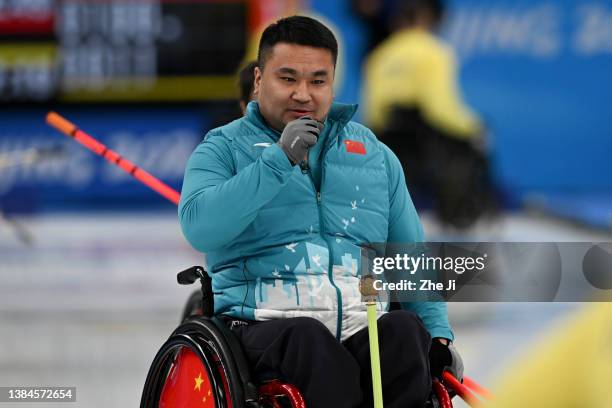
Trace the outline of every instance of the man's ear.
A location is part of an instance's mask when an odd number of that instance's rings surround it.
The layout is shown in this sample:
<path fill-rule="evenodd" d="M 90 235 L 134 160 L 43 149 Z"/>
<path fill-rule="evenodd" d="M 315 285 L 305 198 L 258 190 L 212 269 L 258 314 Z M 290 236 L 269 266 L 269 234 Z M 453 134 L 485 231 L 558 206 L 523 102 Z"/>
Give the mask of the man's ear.
<path fill-rule="evenodd" d="M 254 70 L 254 79 L 253 96 L 256 97 L 258 96 L 261 84 L 262 75 L 262 71 L 259 67 L 255 67 Z"/>

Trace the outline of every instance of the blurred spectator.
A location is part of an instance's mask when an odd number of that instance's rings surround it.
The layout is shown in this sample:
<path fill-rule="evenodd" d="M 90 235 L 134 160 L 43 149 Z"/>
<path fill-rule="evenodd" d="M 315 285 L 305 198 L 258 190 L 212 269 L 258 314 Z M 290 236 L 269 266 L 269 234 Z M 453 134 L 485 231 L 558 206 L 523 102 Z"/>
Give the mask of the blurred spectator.
<path fill-rule="evenodd" d="M 357 15 L 364 24 L 364 29 L 367 34 L 367 45 L 366 51 L 369 52 L 390 35 L 391 29 L 390 18 L 397 0 L 351 0 L 352 11 Z"/>
<path fill-rule="evenodd" d="M 440 0 L 406 0 L 399 9 L 397 17 L 397 29 L 391 36 L 372 52 L 368 59 L 366 68 L 367 78 L 367 120 L 376 129 L 381 129 L 388 121 L 393 107 L 419 108 L 426 121 L 436 128 L 458 138 L 469 138 L 480 134 L 480 122 L 461 99 L 456 82 L 456 64 L 452 50 L 434 35 L 444 16 L 444 6 Z"/>
<path fill-rule="evenodd" d="M 431 197 L 438 216 L 442 222 L 460 228 L 469 227 L 483 212 L 496 207 L 488 172 L 488 163 L 484 150 L 482 127 L 477 117 L 463 102 L 458 90 L 455 58 L 451 49 L 434 35 L 444 16 L 445 10 L 442 0 L 404 0 L 398 8 L 395 23 L 396 31 L 372 52 L 366 63 L 366 84 L 365 97 L 367 122 L 387 145 L 396 153 L 402 162 L 409 188 L 416 198 Z"/>
<path fill-rule="evenodd" d="M 239 73 L 239 88 L 240 94 L 239 99 L 239 103 L 243 116 L 246 112 L 246 107 L 249 102 L 254 99 L 253 91 L 255 74 L 254 75 L 254 70 L 257 65 L 257 61 L 251 61 L 242 68 Z"/>

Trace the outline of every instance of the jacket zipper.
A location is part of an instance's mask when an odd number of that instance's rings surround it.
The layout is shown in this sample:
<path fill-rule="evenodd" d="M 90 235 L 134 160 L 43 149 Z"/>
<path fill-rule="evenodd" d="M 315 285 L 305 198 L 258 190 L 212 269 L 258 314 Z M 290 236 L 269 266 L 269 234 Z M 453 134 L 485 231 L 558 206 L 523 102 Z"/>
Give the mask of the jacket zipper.
<path fill-rule="evenodd" d="M 342 295 L 340 289 L 335 284 L 333 274 L 333 256 L 332 249 L 324 234 L 325 232 L 323 218 L 321 212 L 321 193 L 317 189 L 311 172 L 309 168 L 307 172 L 313 188 L 316 193 L 317 210 L 318 210 L 320 229 L 320 234 L 322 238 L 326 243 L 328 250 L 328 277 L 333 287 L 335 288 L 337 296 L 337 324 L 336 337 L 340 341 L 342 328 Z M 322 167 L 321 181 L 324 181 L 324 167 Z M 324 158 L 326 154 L 322 157 Z"/>

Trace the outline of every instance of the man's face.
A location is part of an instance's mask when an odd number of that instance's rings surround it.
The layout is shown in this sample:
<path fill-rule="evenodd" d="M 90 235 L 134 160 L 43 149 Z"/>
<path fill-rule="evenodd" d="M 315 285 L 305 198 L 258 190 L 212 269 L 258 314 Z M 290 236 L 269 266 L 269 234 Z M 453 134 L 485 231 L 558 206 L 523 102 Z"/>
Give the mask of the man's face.
<path fill-rule="evenodd" d="M 277 43 L 265 62 L 263 72 L 257 67 L 255 73 L 254 94 L 257 99 L 261 113 L 270 126 L 277 130 L 281 131 L 287 123 L 300 117 L 308 115 L 320 121 L 324 121 L 330 109 L 333 99 L 333 87 L 334 69 L 332 53 L 328 49 L 285 43 Z"/>

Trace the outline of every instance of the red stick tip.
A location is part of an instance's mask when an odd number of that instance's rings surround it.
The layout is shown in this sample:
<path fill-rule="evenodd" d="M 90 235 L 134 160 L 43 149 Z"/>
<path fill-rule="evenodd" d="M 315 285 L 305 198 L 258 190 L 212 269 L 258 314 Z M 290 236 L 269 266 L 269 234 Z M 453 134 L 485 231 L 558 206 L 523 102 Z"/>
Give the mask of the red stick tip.
<path fill-rule="evenodd" d="M 60 115 L 55 112 L 51 111 L 46 115 L 46 122 L 50 125 L 54 127 L 61 132 L 68 136 L 73 136 L 74 132 L 77 130 L 77 126 L 72 123 Z"/>

